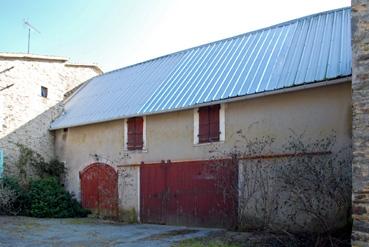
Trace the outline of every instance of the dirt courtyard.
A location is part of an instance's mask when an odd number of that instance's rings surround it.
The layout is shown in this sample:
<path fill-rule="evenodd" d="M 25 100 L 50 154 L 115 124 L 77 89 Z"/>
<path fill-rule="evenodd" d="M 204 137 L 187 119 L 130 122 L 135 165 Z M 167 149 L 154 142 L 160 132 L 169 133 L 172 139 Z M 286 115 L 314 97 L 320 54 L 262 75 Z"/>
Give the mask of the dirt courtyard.
<path fill-rule="evenodd" d="M 19 247 L 28 246 L 86 246 L 90 247 L 95 246 L 116 246 L 139 247 L 149 246 L 162 247 L 168 247 L 181 240 L 200 237 L 204 237 L 219 230 L 215 229 L 195 228 L 191 228 L 179 226 L 153 225 L 145 224 L 122 224 L 90 218 L 56 219 L 41 219 L 25 217 L 14 217 L 0 216 L 0 247 L 11 247 L 15 246 Z"/>

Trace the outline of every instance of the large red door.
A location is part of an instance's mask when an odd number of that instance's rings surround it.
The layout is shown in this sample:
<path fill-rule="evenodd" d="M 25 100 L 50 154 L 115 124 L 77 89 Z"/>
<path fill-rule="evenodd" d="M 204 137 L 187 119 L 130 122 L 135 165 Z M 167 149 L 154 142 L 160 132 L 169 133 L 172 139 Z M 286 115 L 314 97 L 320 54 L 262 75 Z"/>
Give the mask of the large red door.
<path fill-rule="evenodd" d="M 80 172 L 81 196 L 82 206 L 89 209 L 94 213 L 102 216 L 109 217 L 116 217 L 118 212 L 118 202 L 117 179 L 118 179 L 117 172 L 110 166 L 106 164 L 99 163 L 95 163 L 88 166 L 82 171 Z"/>
<path fill-rule="evenodd" d="M 145 164 L 141 166 L 140 171 L 141 196 L 140 199 L 141 221 L 149 223 L 174 224 L 200 226 L 217 226 L 230 227 L 236 225 L 237 213 L 237 195 L 236 191 L 237 181 L 237 168 L 229 160 L 225 161 L 200 161 L 153 164 Z"/>

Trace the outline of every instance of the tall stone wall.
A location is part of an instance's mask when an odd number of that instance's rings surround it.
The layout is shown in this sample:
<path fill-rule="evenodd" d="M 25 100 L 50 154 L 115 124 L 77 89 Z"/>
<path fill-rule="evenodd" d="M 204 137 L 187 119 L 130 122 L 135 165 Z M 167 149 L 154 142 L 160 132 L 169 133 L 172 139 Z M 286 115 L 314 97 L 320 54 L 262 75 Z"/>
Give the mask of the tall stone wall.
<path fill-rule="evenodd" d="M 353 216 L 354 222 L 353 226 L 352 243 L 353 246 L 369 246 L 369 4 L 367 0 L 352 0 L 352 64 L 353 68 L 352 79 L 353 124 L 353 162 L 352 166 L 353 172 Z"/>
<path fill-rule="evenodd" d="M 17 171 L 15 164 L 19 154 L 16 144 L 20 143 L 35 150 L 48 160 L 54 157 L 54 140 L 52 135 L 48 130 L 50 123 L 62 110 L 62 102 L 66 93 L 92 77 L 100 73 L 96 67 L 72 66 L 66 65 L 66 60 L 60 59 L 31 57 L 8 57 L 0 54 L 0 148 L 4 150 L 5 166 L 5 174 L 10 175 L 15 175 Z M 41 96 L 41 86 L 48 87 L 48 92 L 47 98 Z"/>

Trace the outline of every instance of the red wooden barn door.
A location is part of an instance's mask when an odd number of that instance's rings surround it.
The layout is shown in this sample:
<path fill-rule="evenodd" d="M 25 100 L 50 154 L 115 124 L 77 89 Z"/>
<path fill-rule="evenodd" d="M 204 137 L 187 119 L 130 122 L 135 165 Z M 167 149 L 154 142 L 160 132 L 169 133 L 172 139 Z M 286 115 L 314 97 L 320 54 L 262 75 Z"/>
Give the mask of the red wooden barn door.
<path fill-rule="evenodd" d="M 146 164 L 141 166 L 140 171 L 141 197 L 141 219 L 143 222 L 187 225 L 200 226 L 222 226 L 229 227 L 236 224 L 237 216 L 237 195 L 235 187 L 237 183 L 237 168 L 228 161 L 194 161 L 190 162 L 181 162 L 162 164 Z"/>
<path fill-rule="evenodd" d="M 140 185 L 140 202 L 141 206 L 140 213 L 141 220 L 146 223 L 165 224 L 165 207 L 166 209 L 165 200 L 166 172 L 165 167 L 159 163 L 155 164 L 147 165 L 143 165 L 144 169 L 141 168 L 140 173 L 141 180 Z M 142 182 L 142 178 L 144 178 L 144 182 Z"/>
<path fill-rule="evenodd" d="M 89 209 L 94 213 L 102 216 L 111 217 L 116 217 L 118 212 L 118 202 L 117 179 L 118 179 L 117 172 L 110 166 L 106 164 L 95 163 L 86 167 L 80 174 L 81 192 L 81 196 L 82 206 Z"/>

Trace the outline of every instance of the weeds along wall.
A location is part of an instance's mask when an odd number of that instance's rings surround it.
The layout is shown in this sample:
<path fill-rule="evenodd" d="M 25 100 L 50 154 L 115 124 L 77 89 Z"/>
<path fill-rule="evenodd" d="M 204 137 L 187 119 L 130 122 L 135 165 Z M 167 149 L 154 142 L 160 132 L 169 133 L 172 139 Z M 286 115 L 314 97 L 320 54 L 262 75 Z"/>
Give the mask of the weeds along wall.
<path fill-rule="evenodd" d="M 337 151 L 333 151 L 336 143 L 336 137 L 333 130 L 331 135 L 324 138 L 320 138 L 306 142 L 303 135 L 296 136 L 292 133 L 290 137 L 285 139 L 284 154 L 273 154 L 273 143 L 278 140 L 267 136 L 260 138 L 247 138 L 246 135 L 240 134 L 238 143 L 232 150 L 225 153 L 217 151 L 213 152 L 214 167 L 221 167 L 221 163 L 217 164 L 219 157 L 229 156 L 233 158 L 233 162 L 238 170 L 238 182 L 234 184 L 234 191 L 238 196 L 238 227 L 242 230 L 266 230 L 298 232 L 315 232 L 320 233 L 347 227 L 351 221 L 351 145 L 346 146 Z M 226 181 L 220 181 L 218 188 L 225 188 Z"/>

